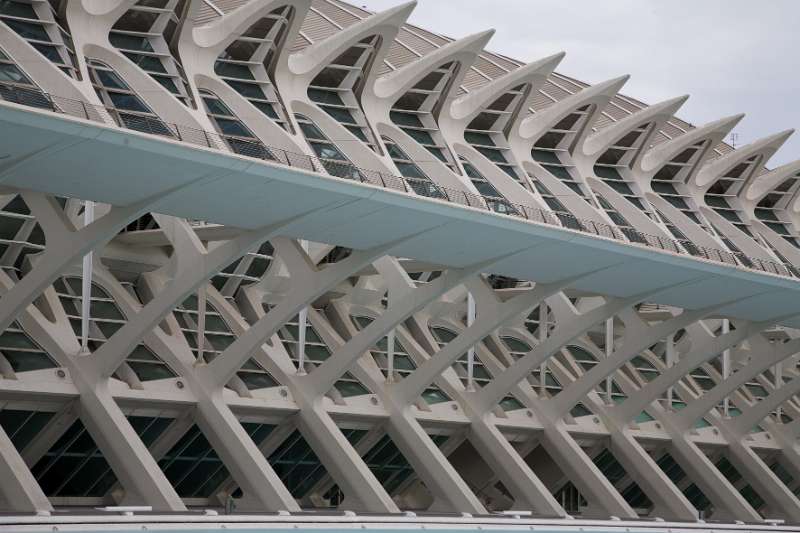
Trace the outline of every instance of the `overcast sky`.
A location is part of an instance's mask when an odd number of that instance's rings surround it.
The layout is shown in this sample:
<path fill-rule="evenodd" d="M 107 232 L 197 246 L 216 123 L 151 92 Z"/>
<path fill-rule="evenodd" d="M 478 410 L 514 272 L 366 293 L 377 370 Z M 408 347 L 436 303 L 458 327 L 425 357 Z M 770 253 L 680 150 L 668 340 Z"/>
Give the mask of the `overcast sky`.
<path fill-rule="evenodd" d="M 691 94 L 690 98 L 679 113 L 680 117 L 696 125 L 737 113 L 747 114 L 737 127 L 738 146 L 786 129 L 800 129 L 800 29 L 800 0 L 420 0 L 411 18 L 412 23 L 455 38 L 491 28 L 498 30 L 489 45 L 489 49 L 521 61 L 528 62 L 562 50 L 567 54 L 558 71 L 589 83 L 595 83 L 624 74 L 632 75 L 622 92 L 650 104 L 682 94 Z M 800 134 L 798 130 L 767 165 L 771 167 L 800 158 Z M 373 11 L 378 11 L 403 3 L 398 0 L 350 0 Z"/>

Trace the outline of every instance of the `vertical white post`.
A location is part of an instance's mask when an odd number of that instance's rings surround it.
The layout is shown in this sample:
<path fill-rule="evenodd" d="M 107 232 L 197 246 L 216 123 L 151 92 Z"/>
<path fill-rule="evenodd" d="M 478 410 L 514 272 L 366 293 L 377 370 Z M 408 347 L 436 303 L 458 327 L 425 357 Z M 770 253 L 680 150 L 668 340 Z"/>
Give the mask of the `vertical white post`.
<path fill-rule="evenodd" d="M 775 365 L 773 372 L 774 376 L 774 385 L 776 389 L 780 388 L 783 384 L 782 373 L 782 365 L 783 364 L 779 363 Z M 781 421 L 782 409 L 780 405 L 776 409 L 776 413 L 779 424 Z"/>
<path fill-rule="evenodd" d="M 298 314 L 298 354 L 297 375 L 306 375 L 305 367 L 306 332 L 307 324 L 308 308 L 304 307 Z M 308 241 L 300 240 L 300 244 L 304 252 L 308 253 Z"/>
<path fill-rule="evenodd" d="M 544 343 L 546 341 L 548 334 L 548 325 L 547 321 L 548 315 L 548 310 L 546 302 L 541 302 L 539 308 L 539 329 L 538 333 L 540 344 Z M 546 361 L 540 365 L 539 373 L 540 371 L 540 379 L 539 396 L 543 399 L 546 393 L 546 385 L 547 365 Z"/>
<path fill-rule="evenodd" d="M 666 346 L 665 350 L 666 354 L 666 363 L 667 367 L 672 367 L 675 363 L 675 334 L 670 334 L 666 339 Z M 669 407 L 671 408 L 673 403 L 674 387 L 669 387 L 667 391 L 667 398 Z"/>
<path fill-rule="evenodd" d="M 91 295 L 92 283 L 93 252 L 89 251 L 83 258 L 82 271 L 82 289 L 81 324 L 81 355 L 88 355 L 90 352 L 88 345 Z M 93 201 L 85 201 L 84 206 L 84 225 L 87 226 L 94 221 L 94 209 L 95 205 Z"/>
<path fill-rule="evenodd" d="M 387 337 L 387 373 L 386 380 L 388 384 L 394 381 L 394 366 L 395 344 L 395 329 L 393 328 L 388 332 Z"/>
<path fill-rule="evenodd" d="M 605 327 L 605 352 L 606 358 L 612 357 L 614 348 L 614 328 L 613 317 L 606 320 Z M 613 402 L 612 389 L 612 376 L 610 375 L 606 377 L 605 389 L 606 387 L 606 401 L 610 406 Z"/>
<path fill-rule="evenodd" d="M 724 380 L 727 380 L 731 373 L 730 362 L 730 348 L 723 351 L 722 371 Z M 730 403 L 729 396 L 726 396 L 723 401 L 723 413 L 725 417 L 729 417 Z M 730 330 L 730 326 L 729 319 L 726 318 L 722 320 L 722 335 L 727 334 Z"/>
<path fill-rule="evenodd" d="M 474 391 L 474 367 L 475 349 L 474 345 L 468 349 L 468 376 L 467 391 Z M 474 323 L 476 311 L 475 306 L 475 302 L 472 294 L 468 292 L 467 297 L 467 326 L 469 327 Z"/>
<path fill-rule="evenodd" d="M 198 302 L 197 334 L 196 337 L 197 349 L 198 351 L 195 363 L 201 365 L 204 361 L 205 329 L 206 325 L 207 290 L 207 288 L 204 283 L 198 290 L 197 298 Z"/>

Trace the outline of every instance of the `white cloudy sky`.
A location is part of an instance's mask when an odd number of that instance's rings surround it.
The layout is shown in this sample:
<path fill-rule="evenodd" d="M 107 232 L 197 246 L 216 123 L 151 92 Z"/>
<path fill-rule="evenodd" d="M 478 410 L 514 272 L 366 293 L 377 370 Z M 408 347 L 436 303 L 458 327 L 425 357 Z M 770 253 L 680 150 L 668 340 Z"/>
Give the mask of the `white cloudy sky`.
<path fill-rule="evenodd" d="M 456 38 L 490 28 L 498 30 L 489 45 L 490 49 L 522 61 L 531 61 L 562 50 L 568 54 L 557 70 L 592 84 L 624 74 L 633 76 L 622 91 L 648 104 L 683 94 L 692 95 L 678 115 L 695 125 L 741 112 L 748 114 L 737 127 L 738 146 L 791 127 L 800 130 L 800 105 L 798 99 L 800 84 L 800 0 L 420 0 L 410 22 Z M 770 167 L 800 158 L 800 134 L 799 130 L 769 162 Z M 401 0 L 349 0 L 375 12 L 400 4 Z"/>

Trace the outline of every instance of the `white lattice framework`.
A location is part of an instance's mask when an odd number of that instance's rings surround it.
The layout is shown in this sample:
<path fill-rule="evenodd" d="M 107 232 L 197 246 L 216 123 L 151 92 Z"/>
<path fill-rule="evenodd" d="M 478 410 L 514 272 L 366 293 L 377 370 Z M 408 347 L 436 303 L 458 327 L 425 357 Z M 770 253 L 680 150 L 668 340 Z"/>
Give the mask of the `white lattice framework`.
<path fill-rule="evenodd" d="M 66 198 L 8 186 L 4 178 L 44 153 L 0 162 L 0 510 L 21 513 L 111 505 L 144 505 L 160 511 L 223 507 L 260 511 L 338 508 L 365 512 L 438 511 L 480 514 L 511 509 L 558 517 L 800 521 L 800 384 L 798 331 L 781 320 L 745 321 L 723 312 L 748 298 L 685 309 L 660 303 L 659 294 L 685 281 L 622 298 L 586 292 L 580 282 L 607 266 L 556 280 L 519 280 L 494 274 L 504 255 L 457 269 L 391 254 L 393 249 L 418 237 L 415 233 L 364 250 L 285 237 L 312 217 L 336 216 L 337 203 L 254 230 L 162 215 L 158 204 L 183 197 L 184 185 L 126 206 L 97 204 L 93 221 L 85 216 L 86 198 Z M 270 147 L 321 158 L 313 171 L 332 173 L 340 162 L 407 178 L 414 191 L 435 196 L 438 187 L 475 195 L 502 215 L 509 204 L 535 207 L 617 228 L 778 264 L 800 265 L 800 162 L 769 170 L 766 164 L 792 132 L 784 132 L 736 149 L 722 142 L 742 116 L 695 127 L 675 117 L 686 96 L 649 106 L 619 93 L 627 76 L 590 86 L 554 71 L 564 54 L 525 64 L 485 50 L 492 31 L 454 40 L 406 23 L 413 2 L 376 14 L 337 0 L 21 0 L 0 2 L 0 108 L 44 108 L 45 93 L 84 102 L 104 125 L 165 135 L 168 123 L 218 133 L 213 149 L 242 154 L 242 145 Z M 205 181 L 223 180 L 226 174 L 210 170 Z M 800 316 L 796 305 L 781 318 Z"/>

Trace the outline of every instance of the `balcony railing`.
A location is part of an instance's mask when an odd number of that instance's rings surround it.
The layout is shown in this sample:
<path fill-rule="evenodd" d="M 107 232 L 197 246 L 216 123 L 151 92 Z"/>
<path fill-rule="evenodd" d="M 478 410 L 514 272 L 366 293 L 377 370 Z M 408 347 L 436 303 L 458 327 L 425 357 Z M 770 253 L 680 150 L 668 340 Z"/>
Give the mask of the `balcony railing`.
<path fill-rule="evenodd" d="M 591 220 L 577 218 L 569 213 L 552 211 L 493 198 L 488 200 L 480 195 L 443 187 L 430 181 L 410 178 L 358 167 L 347 161 L 314 157 L 264 145 L 260 142 L 165 122 L 155 117 L 127 113 L 122 110 L 110 110 L 81 101 L 47 94 L 39 90 L 0 82 L 0 99 L 106 124 L 108 119 L 116 122 L 120 127 L 245 156 L 308 171 L 324 173 L 338 178 L 358 181 L 366 184 L 488 211 L 505 216 L 525 219 L 536 223 L 565 228 L 630 244 L 684 255 L 688 255 L 724 264 L 786 277 L 800 278 L 800 268 L 790 264 L 748 256 L 742 253 L 699 246 L 689 240 L 678 240 L 652 235 Z"/>

